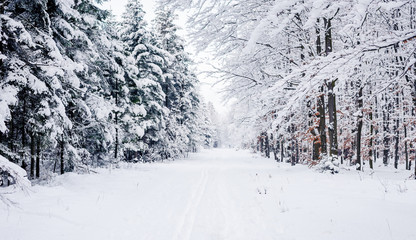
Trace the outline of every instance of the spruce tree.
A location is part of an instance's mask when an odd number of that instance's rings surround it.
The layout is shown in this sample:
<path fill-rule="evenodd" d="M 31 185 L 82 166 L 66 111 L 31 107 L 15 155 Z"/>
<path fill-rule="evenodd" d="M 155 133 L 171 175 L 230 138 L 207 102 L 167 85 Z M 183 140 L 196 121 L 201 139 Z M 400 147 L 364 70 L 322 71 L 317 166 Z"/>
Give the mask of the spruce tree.
<path fill-rule="evenodd" d="M 197 125 L 197 113 L 199 106 L 199 98 L 196 92 L 195 86 L 198 82 L 197 78 L 190 68 L 191 60 L 184 48 L 184 41 L 177 33 L 178 27 L 173 23 L 176 17 L 172 10 L 162 8 L 156 12 L 156 18 L 154 22 L 154 27 L 157 34 L 159 44 L 165 50 L 172 55 L 173 60 L 169 66 L 164 69 L 164 88 L 166 96 L 166 104 L 170 111 L 168 124 L 166 130 L 168 135 L 173 137 L 167 139 L 172 143 L 167 142 L 172 155 L 178 155 L 191 150 L 195 151 L 197 144 L 198 146 L 199 133 Z"/>
<path fill-rule="evenodd" d="M 163 128 L 164 120 L 167 110 L 164 105 L 165 95 L 160 84 L 163 82 L 163 74 L 162 70 L 169 58 L 166 53 L 156 46 L 154 38 L 150 32 L 146 29 L 147 24 L 144 18 L 144 12 L 142 4 L 137 0 L 129 0 L 126 6 L 122 22 L 120 27 L 121 39 L 125 45 L 125 51 L 128 52 L 132 63 L 134 64 L 136 73 L 132 72 L 129 75 L 130 80 L 128 85 L 130 93 L 130 99 L 133 104 L 131 113 L 131 120 L 132 124 L 136 124 L 136 136 L 130 136 L 130 148 L 129 159 L 137 158 L 138 155 L 146 159 L 153 158 L 157 158 L 160 154 L 157 147 L 163 139 L 161 128 Z"/>

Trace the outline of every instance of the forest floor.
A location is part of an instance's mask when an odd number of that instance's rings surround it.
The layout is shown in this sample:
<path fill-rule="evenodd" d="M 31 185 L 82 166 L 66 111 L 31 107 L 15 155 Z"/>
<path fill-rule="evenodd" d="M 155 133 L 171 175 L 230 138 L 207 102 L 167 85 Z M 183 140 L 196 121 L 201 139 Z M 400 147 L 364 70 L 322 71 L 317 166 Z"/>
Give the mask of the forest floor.
<path fill-rule="evenodd" d="M 248 152 L 229 149 L 215 149 L 193 154 L 187 159 L 161 163 L 125 165 L 117 169 L 99 169 L 97 174 L 78 175 L 71 173 L 59 176 L 50 183 L 31 187 L 27 193 L 5 188 L 0 193 L 16 203 L 9 207 L 0 201 L 0 240 L 76 239 L 97 240 L 110 239 L 133 240 L 187 240 L 224 239 L 247 240 L 289 239 L 314 240 L 385 240 L 416 240 L 416 181 L 407 179 L 411 173 L 403 170 L 394 171 L 390 168 L 379 167 L 374 173 L 343 170 L 339 174 L 321 173 L 302 165 L 293 166 L 283 163 L 278 163 Z"/>

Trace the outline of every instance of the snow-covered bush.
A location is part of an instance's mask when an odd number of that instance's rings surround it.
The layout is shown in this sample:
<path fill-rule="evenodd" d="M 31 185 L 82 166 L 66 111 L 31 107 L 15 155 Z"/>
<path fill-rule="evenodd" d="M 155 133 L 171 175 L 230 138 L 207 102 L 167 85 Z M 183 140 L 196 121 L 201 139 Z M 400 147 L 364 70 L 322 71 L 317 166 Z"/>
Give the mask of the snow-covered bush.
<path fill-rule="evenodd" d="M 20 188 L 24 189 L 31 185 L 29 180 L 27 178 L 27 174 L 25 170 L 21 168 L 17 165 L 11 162 L 2 156 L 0 154 L 0 186 L 6 187 L 7 186 L 11 185 L 15 185 Z"/>
<path fill-rule="evenodd" d="M 320 162 L 316 165 L 316 169 L 319 171 L 323 172 L 325 171 L 329 171 L 332 173 L 338 173 L 339 171 L 340 162 L 338 158 L 333 156 L 324 156 Z"/>

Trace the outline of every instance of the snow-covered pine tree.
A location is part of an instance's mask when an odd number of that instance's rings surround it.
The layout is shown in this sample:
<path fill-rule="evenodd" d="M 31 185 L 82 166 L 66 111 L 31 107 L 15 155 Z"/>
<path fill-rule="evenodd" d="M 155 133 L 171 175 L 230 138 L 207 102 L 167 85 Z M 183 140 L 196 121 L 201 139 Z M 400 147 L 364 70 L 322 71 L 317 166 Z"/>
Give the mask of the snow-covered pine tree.
<path fill-rule="evenodd" d="M 166 137 L 162 130 L 165 125 L 165 117 L 168 113 L 168 109 L 165 106 L 165 94 L 162 89 L 161 85 L 164 81 L 162 68 L 167 65 L 170 57 L 166 52 L 157 47 L 154 37 L 146 28 L 147 24 L 143 17 L 145 13 L 142 5 L 139 0 L 129 0 L 126 6 L 123 16 L 123 20 L 120 26 L 120 36 L 125 45 L 125 51 L 129 53 L 130 60 L 136 67 L 136 73 L 132 72 L 129 75 L 130 80 L 128 85 L 130 93 L 130 99 L 133 104 L 128 121 L 134 125 L 134 128 L 128 127 L 134 135 L 129 137 L 129 149 L 126 156 L 128 160 L 138 159 L 145 156 L 145 160 L 160 158 L 160 151 L 159 147 Z"/>
<path fill-rule="evenodd" d="M 64 56 L 66 76 L 62 80 L 65 90 L 63 97 L 66 104 L 66 112 L 73 125 L 72 129 L 63 133 L 59 142 L 61 158 L 61 172 L 89 165 L 102 165 L 110 161 L 116 136 L 115 123 L 111 117 L 116 104 L 112 96 L 112 82 L 118 80 L 110 77 L 120 71 L 113 57 L 111 47 L 108 43 L 109 36 L 104 29 L 104 20 L 108 17 L 109 13 L 98 8 L 92 0 L 72 1 L 48 1 L 48 11 L 51 16 L 53 35 L 61 52 Z"/>
<path fill-rule="evenodd" d="M 1 154 L 13 162 L 18 163 L 25 169 L 30 170 L 30 177 L 39 177 L 41 168 L 46 167 L 40 165 L 40 158 L 56 146 L 56 136 L 72 126 L 66 115 L 63 102 L 59 95 L 64 91 L 58 77 L 64 75 L 59 65 L 62 58 L 51 36 L 51 21 L 47 9 L 46 2 L 41 0 L 35 1 L 9 1 L 1 17 L 2 27 L 2 60 L 1 98 L 0 102 L 2 111 L 0 122 L 1 130 L 4 134 L 1 145 Z"/>
<path fill-rule="evenodd" d="M 29 171 L 31 177 L 39 177 L 41 169 L 47 176 L 48 172 L 80 170 L 90 165 L 103 165 L 113 158 L 111 153 L 117 148 L 117 117 L 114 113 L 128 103 L 127 91 L 123 90 L 125 65 L 123 61 L 126 57 L 121 54 L 114 37 L 106 31 L 104 21 L 109 13 L 96 7 L 93 1 L 50 1 L 38 0 L 34 1 L 17 0 L 6 2 L 0 16 L 2 29 L 1 42 L 1 101 L 0 128 L 1 154 Z"/>
<path fill-rule="evenodd" d="M 197 124 L 198 130 L 196 131 L 201 133 L 200 139 L 199 141 L 204 148 L 210 148 L 214 147 L 215 140 L 216 141 L 218 141 L 217 136 L 217 128 L 214 123 L 216 120 L 212 118 L 211 111 L 215 111 L 212 105 L 212 103 L 206 104 L 205 102 L 201 101 L 200 106 L 198 113 L 199 117 L 198 115 L 199 123 Z M 212 106 L 211 110 L 209 106 Z"/>
<path fill-rule="evenodd" d="M 197 123 L 199 103 L 199 97 L 196 92 L 196 86 L 198 82 L 197 78 L 190 68 L 191 62 L 189 55 L 185 52 L 184 41 L 177 33 L 178 28 L 174 22 L 176 16 L 172 10 L 163 7 L 159 7 L 153 24 L 160 46 L 172 56 L 173 60 L 164 70 L 164 76 L 165 80 L 163 86 L 166 96 L 166 105 L 170 111 L 167 123 L 166 130 L 169 137 L 168 140 L 171 141 L 166 143 L 170 152 L 168 154 L 173 157 L 177 155 L 182 155 L 186 152 L 191 151 L 196 151 L 196 146 L 201 143 L 197 142 L 201 133 L 198 130 Z"/>

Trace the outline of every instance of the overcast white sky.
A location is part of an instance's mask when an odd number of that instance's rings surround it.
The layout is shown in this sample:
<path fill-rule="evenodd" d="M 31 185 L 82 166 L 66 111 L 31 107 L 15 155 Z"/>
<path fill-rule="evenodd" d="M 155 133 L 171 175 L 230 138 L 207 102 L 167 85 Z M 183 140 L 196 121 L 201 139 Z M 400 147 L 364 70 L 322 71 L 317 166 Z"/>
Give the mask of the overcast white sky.
<path fill-rule="evenodd" d="M 127 0 L 109 0 L 103 4 L 104 9 L 109 9 L 118 17 L 120 17 L 124 11 L 124 8 L 127 2 Z M 146 18 L 149 22 L 153 18 L 154 14 L 153 14 L 155 6 L 155 0 L 143 0 L 141 1 L 147 14 L 146 13 Z"/>
<path fill-rule="evenodd" d="M 201 81 L 200 92 L 204 98 L 206 102 L 211 101 L 219 113 L 224 114 L 227 110 L 227 108 L 223 102 L 219 93 L 219 87 L 213 87 L 211 86 L 216 79 L 205 79 L 200 75 L 199 80 Z M 112 10 L 113 14 L 120 20 L 124 10 L 127 0 L 109 0 L 103 4 L 103 8 Z M 153 0 L 143 0 L 141 1 L 146 12 L 145 18 L 149 23 L 154 17 L 154 12 L 156 5 L 157 1 Z M 196 55 L 189 46 L 186 50 L 192 54 L 197 56 L 194 56 L 196 62 L 201 61 L 203 53 Z M 185 20 L 186 19 L 182 19 L 178 21 L 177 20 L 177 24 L 186 31 Z M 202 64 L 196 66 L 199 71 L 203 71 L 207 67 Z"/>

